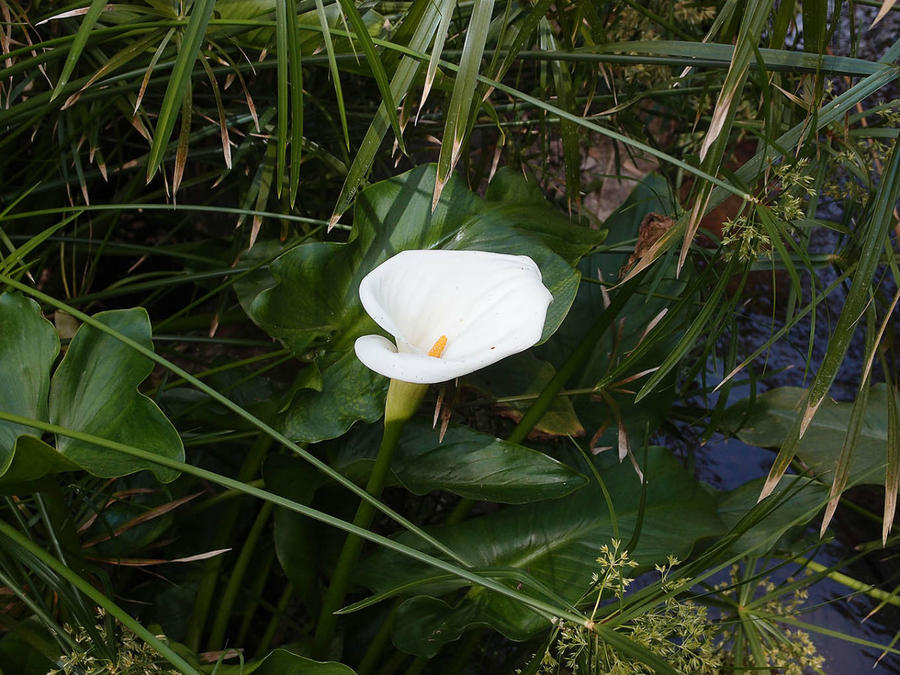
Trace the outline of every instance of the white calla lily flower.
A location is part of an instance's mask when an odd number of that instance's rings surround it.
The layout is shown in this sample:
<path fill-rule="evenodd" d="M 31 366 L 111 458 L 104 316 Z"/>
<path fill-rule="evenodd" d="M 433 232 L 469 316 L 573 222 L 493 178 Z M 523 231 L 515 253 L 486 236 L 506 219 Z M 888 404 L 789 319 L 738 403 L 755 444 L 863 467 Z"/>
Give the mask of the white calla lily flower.
<path fill-rule="evenodd" d="M 539 341 L 552 295 L 542 283 L 540 270 L 529 257 L 478 251 L 446 250 L 409 250 L 397 254 L 370 272 L 360 283 L 359 294 L 362 305 L 375 322 L 395 338 L 396 344 L 378 334 L 357 338 L 354 348 L 360 361 L 371 369 L 394 380 L 422 384 L 436 383 L 462 376 L 529 348 Z"/>

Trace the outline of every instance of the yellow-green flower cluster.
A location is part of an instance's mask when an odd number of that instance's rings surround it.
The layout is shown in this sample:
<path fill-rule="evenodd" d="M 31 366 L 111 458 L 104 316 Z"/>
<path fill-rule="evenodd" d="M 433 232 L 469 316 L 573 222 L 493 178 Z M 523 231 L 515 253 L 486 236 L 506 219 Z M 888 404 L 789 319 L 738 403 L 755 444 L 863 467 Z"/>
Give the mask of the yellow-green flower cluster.
<path fill-rule="evenodd" d="M 92 639 L 85 627 L 81 626 L 75 629 L 66 624 L 62 627 L 72 638 L 77 648 L 69 653 L 61 655 L 57 660 L 58 668 L 50 670 L 46 675 L 177 675 L 178 671 L 170 669 L 153 648 L 141 640 L 127 628 L 116 621 L 112 623 L 112 631 L 109 630 L 103 609 L 98 608 L 97 613 L 96 631 L 105 645 L 115 645 L 115 656 L 104 655 Z"/>

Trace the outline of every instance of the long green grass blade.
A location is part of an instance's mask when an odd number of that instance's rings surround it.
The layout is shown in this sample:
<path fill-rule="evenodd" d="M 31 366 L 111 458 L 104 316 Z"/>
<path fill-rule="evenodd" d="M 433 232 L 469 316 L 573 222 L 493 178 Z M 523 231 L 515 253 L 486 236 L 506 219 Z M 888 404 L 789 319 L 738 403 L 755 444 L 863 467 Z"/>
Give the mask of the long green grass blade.
<path fill-rule="evenodd" d="M 775 15 L 773 21 L 773 26 L 770 38 L 769 46 L 776 49 L 783 49 L 787 33 L 794 21 L 796 6 L 796 0 L 785 0 L 779 4 L 775 11 Z"/>
<path fill-rule="evenodd" d="M 847 113 L 854 109 L 859 102 L 900 77 L 900 70 L 890 65 L 879 70 L 851 87 L 818 110 L 816 116 L 815 130 L 818 131 L 839 120 Z M 766 144 L 734 174 L 739 184 L 751 184 L 768 166 L 771 161 L 792 150 L 807 130 L 807 122 L 801 122 L 780 136 L 772 143 Z M 891 64 L 900 56 L 900 39 L 898 39 L 878 62 L 884 66 Z M 727 198 L 727 192 L 717 188 L 713 193 L 710 200 L 710 208 L 714 208 Z"/>
<path fill-rule="evenodd" d="M 754 616 L 741 608 L 739 611 L 739 623 L 741 627 L 740 634 L 749 646 L 749 662 L 735 664 L 742 670 L 746 670 L 750 672 L 757 672 L 764 671 L 768 663 L 762 644 L 761 633 Z"/>
<path fill-rule="evenodd" d="M 193 113 L 192 90 L 192 83 L 189 81 L 182 104 L 182 109 L 180 119 L 180 126 L 176 149 L 175 162 L 173 170 L 172 185 L 172 190 L 173 200 L 175 199 L 182 181 L 185 167 L 187 163 L 189 148 L 190 135 Z"/>
<path fill-rule="evenodd" d="M 752 507 L 730 530 L 696 558 L 676 569 L 668 579 L 670 583 L 665 589 L 652 585 L 632 593 L 628 605 L 620 610 L 613 604 L 607 606 L 607 613 L 612 614 L 606 622 L 612 626 L 622 625 L 646 613 L 669 597 L 679 592 L 678 580 L 688 581 L 691 586 L 698 584 L 728 568 L 734 563 L 752 553 L 761 555 L 770 550 L 780 536 L 778 532 L 763 540 L 750 553 L 745 549 L 734 552 L 733 545 L 750 529 L 764 521 L 793 498 L 814 483 L 811 479 L 799 478 L 786 489 Z M 805 514 L 799 514 L 792 521 L 793 526 L 805 525 L 809 516 Z"/>
<path fill-rule="evenodd" d="M 552 589 L 533 577 L 525 571 L 517 568 L 486 567 L 469 569 L 474 572 L 492 578 L 516 580 L 522 587 L 530 587 L 551 600 L 577 612 L 577 609 Z M 346 606 L 336 611 L 335 614 L 345 615 L 353 613 L 369 607 L 401 594 L 407 594 L 416 589 L 435 583 L 454 580 L 455 576 L 447 574 L 437 574 L 431 577 L 419 579 L 404 583 Z"/>
<path fill-rule="evenodd" d="M 805 631 L 845 641 L 850 643 L 872 648 L 876 648 L 892 654 L 900 654 L 900 650 L 888 647 L 882 644 L 869 640 L 855 636 L 837 629 L 833 629 L 814 623 L 810 623 L 798 620 L 792 616 L 784 614 L 772 614 L 764 612 L 756 612 L 757 617 L 769 620 L 774 620 L 792 626 L 799 628 Z"/>
<path fill-rule="evenodd" d="M 434 39 L 434 43 L 428 63 L 422 94 L 419 106 L 420 110 L 424 107 L 433 83 L 441 57 L 449 28 L 456 5 L 456 0 L 444 0 L 439 8 L 440 20 Z"/>
<path fill-rule="evenodd" d="M 713 391 L 717 391 L 766 351 L 770 349 L 772 345 L 789 333 L 808 313 L 813 312 L 814 317 L 816 307 L 845 282 L 855 270 L 857 266 L 850 266 L 826 288 L 819 294 L 814 294 L 810 302 L 802 309 L 794 314 L 791 320 L 773 334 L 751 354 L 731 370 L 716 387 Z"/>
<path fill-rule="evenodd" d="M 12 247 L 12 243 L 7 238 L 11 251 L 5 256 L 0 257 L 0 272 L 5 273 L 10 273 L 14 266 L 24 261 L 25 256 L 37 248 L 50 237 L 59 230 L 78 218 L 82 212 L 78 211 L 59 222 L 47 228 L 34 236 L 29 238 L 28 241 L 18 248 Z M 1 227 L 0 234 L 5 240 L 6 238 Z M 0 222 L 2 222 L 2 217 L 0 217 Z"/>
<path fill-rule="evenodd" d="M 57 207 L 10 214 L 4 217 L 5 220 L 18 220 L 54 214 L 66 214 L 74 211 L 95 212 L 128 210 L 127 211 L 155 210 L 160 211 L 177 211 L 175 210 L 219 213 L 233 215 L 257 215 L 261 217 L 280 218 L 293 222 L 315 225 L 326 225 L 328 221 L 269 211 L 258 211 L 233 207 L 198 204 L 181 204 L 177 205 L 146 202 L 124 204 L 97 204 L 72 207 Z"/>
<path fill-rule="evenodd" d="M 432 208 L 436 206 L 444 186 L 448 180 L 459 158 L 469 120 L 468 115 L 470 111 L 487 38 L 494 4 L 494 0 L 475 0 L 469 24 L 449 106 L 447 112 L 437 169 Z"/>
<path fill-rule="evenodd" d="M 158 41 L 158 45 L 148 65 L 141 84 L 134 106 L 134 113 L 136 114 L 141 104 L 146 89 L 155 67 L 162 54 L 175 33 L 175 28 L 170 28 L 163 37 L 163 39 Z"/>
<path fill-rule="evenodd" d="M 399 147 L 402 153 L 406 152 L 397 110 L 398 101 L 394 96 L 383 64 L 376 50 L 372 39 L 359 11 L 352 0 L 338 0 L 347 18 L 354 33 L 354 37 L 358 40 L 377 84 Z"/>
<path fill-rule="evenodd" d="M 382 101 L 349 168 L 331 217 L 329 228 L 333 227 L 352 202 L 370 170 L 376 154 L 390 125 L 389 114 L 384 101 Z M 442 8 L 432 0 L 417 0 L 406 20 L 417 22 L 408 48 L 414 55 L 424 52 L 434 35 L 440 21 Z M 404 54 L 395 72 L 391 82 L 391 89 L 395 100 L 400 100 L 406 95 L 421 65 L 420 61 L 408 54 Z"/>
<path fill-rule="evenodd" d="M 531 7 L 527 17 L 517 22 L 518 29 L 510 44 L 509 48 L 496 73 L 491 76 L 496 80 L 501 80 L 520 56 L 528 53 L 523 51 L 525 46 L 532 38 L 532 34 L 546 15 L 551 5 L 553 0 L 539 0 Z M 543 55 L 543 51 L 536 54 Z"/>
<path fill-rule="evenodd" d="M 754 209 L 776 252 L 790 278 L 794 292 L 800 294 L 802 290 L 800 276 L 794 263 L 785 245 L 787 239 L 793 246 L 794 242 L 788 234 L 784 233 L 780 223 L 776 221 L 769 207 L 761 204 L 755 204 Z M 788 311 L 788 316 L 793 313 Z M 801 253 L 805 252 L 801 249 Z"/>
<path fill-rule="evenodd" d="M 882 543 L 885 547 L 895 518 L 898 495 L 900 488 L 900 413 L 898 413 L 898 404 L 897 387 L 894 382 L 889 382 L 887 399 L 888 409 L 888 429 L 886 455 L 885 488 L 885 502 L 883 518 Z M 887 373 L 886 360 L 882 362 Z"/>
<path fill-rule="evenodd" d="M 722 190 L 721 195 L 733 194 L 749 200 L 749 195 L 739 188 L 657 148 L 597 123 L 570 113 L 516 88 L 482 75 L 477 75 L 479 82 L 535 107 L 545 110 L 551 114 L 572 121 L 581 127 L 598 133 L 618 141 L 712 183 Z M 0 110 L 0 123 L 9 124 L 13 117 L 32 113 L 46 103 L 46 94 L 40 94 L 19 105 L 14 111 Z M 383 40 L 374 40 L 374 43 L 387 49 L 391 49 L 420 62 L 427 62 L 429 55 L 421 51 Z M 868 90 L 873 91 L 896 78 L 898 74 L 896 69 L 886 68 L 874 77 L 879 79 L 867 83 Z M 361 184 L 362 179 L 351 181 L 347 179 L 341 193 L 341 202 L 345 210 Z M 459 66 L 442 60 L 441 67 L 453 72 L 458 71 Z M 82 100 L 99 97 L 103 92 L 86 92 Z M 672 227 L 667 233 L 666 238 L 677 235 L 683 230 Z M 332 34 L 352 37 L 348 32 L 332 29 Z M 304 30 L 321 30 L 316 26 L 304 25 L 297 28 Z M 260 21 L 252 24 L 263 27 L 272 26 L 271 22 Z M 9 136 L 0 140 L 0 146 L 9 141 Z M 332 216 L 331 225 L 337 222 L 338 216 Z M 125 72 L 122 78 L 133 75 Z"/>
<path fill-rule="evenodd" d="M 228 127 L 220 89 L 214 73 L 209 65 L 207 58 L 205 54 L 199 54 L 199 61 L 208 77 L 213 94 L 218 116 L 219 128 L 224 160 L 228 170 L 232 169 L 231 148 Z"/>
<path fill-rule="evenodd" d="M 256 173 L 251 190 L 248 193 L 247 198 L 252 199 L 255 195 L 255 208 L 260 211 L 267 203 L 275 170 L 275 160 L 276 144 L 269 144 L 266 149 L 265 156 Z M 262 218 L 258 216 L 253 216 L 249 241 L 250 249 L 254 245 L 262 224 Z M 243 220 L 243 216 L 239 220 L 239 225 Z"/>
<path fill-rule="evenodd" d="M 881 183 L 868 208 L 859 237 L 859 247 L 858 266 L 820 368 L 815 377 L 801 406 L 801 413 L 792 425 L 767 477 L 760 499 L 770 494 L 786 471 L 796 452 L 797 447 L 806 429 L 828 392 L 847 351 L 857 323 L 869 301 L 870 286 L 888 235 L 893 224 L 893 209 L 900 195 L 900 153 L 896 141 L 883 173 Z"/>
<path fill-rule="evenodd" d="M 803 47 L 806 52 L 817 54 L 823 53 L 826 46 L 825 40 L 827 31 L 828 0 L 804 0 L 802 4 L 803 34 Z"/>
<path fill-rule="evenodd" d="M 290 65 L 290 57 L 289 36 L 291 29 L 290 18 L 295 12 L 292 0 L 276 0 L 275 6 L 276 12 L 275 30 L 277 67 L 276 76 L 276 107 L 277 111 L 276 132 L 276 169 L 277 173 L 276 182 L 276 194 L 280 196 L 284 181 L 287 154 L 290 94 L 289 89 Z"/>
<path fill-rule="evenodd" d="M 581 179 L 581 145 L 577 126 L 569 120 L 560 120 L 560 133 L 563 150 L 564 168 L 566 179 L 566 189 L 569 212 L 580 204 Z M 573 113 L 575 112 L 575 97 L 571 74 L 567 64 L 562 61 L 553 61 L 550 65 L 559 107 Z M 557 42 L 549 22 L 545 16 L 540 23 L 540 40 L 541 48 L 548 51 L 557 51 Z"/>
<path fill-rule="evenodd" d="M 183 35 L 178 54 L 165 92 L 147 161 L 147 183 L 153 178 L 161 164 L 178 115 L 196 61 L 205 37 L 207 26 L 215 6 L 215 0 L 196 0 Z"/>
<path fill-rule="evenodd" d="M 287 34 L 287 47 L 289 55 L 289 77 L 291 120 L 290 145 L 290 175 L 289 200 L 291 208 L 295 205 L 299 188 L 299 176 L 301 164 L 301 154 L 303 143 L 303 128 L 304 124 L 302 59 L 297 32 L 297 14 L 292 0 L 283 0 L 289 4 L 286 18 Z"/>
<path fill-rule="evenodd" d="M 683 41 L 655 40 L 651 41 L 632 41 L 583 47 L 559 54 L 559 58 L 575 60 L 593 55 L 619 54 L 646 55 L 657 57 L 668 57 L 669 65 L 691 65 L 695 62 L 702 62 L 703 67 L 729 67 L 734 57 L 736 46 L 727 44 L 715 43 L 698 43 Z M 758 48 L 765 70 L 795 72 L 821 72 L 839 75 L 859 76 L 872 74 L 884 69 L 884 65 L 864 59 L 826 54 L 822 56 L 784 49 Z"/>
<path fill-rule="evenodd" d="M 819 109 L 816 114 L 814 128 L 818 131 L 841 119 L 861 101 L 900 77 L 900 70 L 893 67 L 882 67 L 878 71 L 867 77 Z M 759 150 L 734 173 L 737 184 L 744 185 L 753 184 L 768 167 L 772 161 L 789 153 L 809 130 L 809 124 L 805 121 L 796 125 L 780 136 L 772 143 L 767 143 Z M 641 272 L 675 243 L 686 225 L 684 219 L 679 219 L 677 225 L 666 232 L 630 272 L 627 279 Z M 716 186 L 709 199 L 706 212 L 716 207 L 732 194 L 736 194 L 735 188 L 716 179 Z M 885 65 L 890 64 L 900 56 L 900 40 L 897 40 L 877 63 Z M 694 175 L 710 175 L 694 167 L 681 167 Z M 659 158 L 670 163 L 668 158 Z"/>
<path fill-rule="evenodd" d="M 98 80 L 143 54 L 145 50 L 156 45 L 159 38 L 155 35 L 151 35 L 144 39 L 135 41 L 106 59 L 100 67 L 84 84 L 79 91 L 68 97 L 63 105 L 63 109 L 71 107 L 80 98 L 80 93 L 86 90 Z"/>
<path fill-rule="evenodd" d="M 751 63 L 771 11 L 772 0 L 760 0 L 746 6 L 731 63 L 715 105 L 707 132 L 700 147 L 701 168 L 708 173 L 716 173 L 721 163 L 730 139 L 730 133 L 736 111 L 740 102 Z M 713 185 L 702 181 L 693 199 L 693 205 L 685 231 L 677 267 L 680 272 L 701 220 L 706 213 Z"/>
<path fill-rule="evenodd" d="M 322 0 L 315 0 L 317 13 L 321 27 L 334 88 L 345 146 L 349 152 L 350 145 L 346 111 L 344 101 L 340 77 L 340 70 L 336 60 L 334 47 L 327 16 L 324 5 Z"/>
<path fill-rule="evenodd" d="M 50 97 L 50 101 L 58 97 L 65 87 L 87 43 L 93 28 L 107 4 L 105 0 L 92 0 L 72 43 L 68 49 L 65 61 L 59 78 Z"/>
<path fill-rule="evenodd" d="M 870 369 L 864 369 L 851 412 L 838 460 L 836 464 L 828 501 L 820 529 L 820 538 L 824 534 L 833 517 L 842 494 L 847 485 L 850 474 L 850 465 L 854 449 L 856 448 L 864 422 L 871 386 Z M 877 343 L 875 336 L 875 317 L 874 308 L 870 304 L 866 311 L 867 320 L 866 337 L 866 350 L 867 356 L 874 353 Z"/>
<path fill-rule="evenodd" d="M 691 320 L 690 324 L 679 342 L 666 357 L 658 368 L 640 389 L 635 397 L 635 404 L 651 392 L 659 383 L 681 360 L 694 345 L 696 339 L 703 331 L 709 322 L 722 308 L 720 301 L 724 295 L 736 265 L 732 260 L 721 272 L 718 280 L 712 291 L 704 299 L 701 309 Z M 656 329 L 662 333 L 664 327 L 661 323 Z M 669 313 L 677 320 L 678 313 L 673 311 Z"/>

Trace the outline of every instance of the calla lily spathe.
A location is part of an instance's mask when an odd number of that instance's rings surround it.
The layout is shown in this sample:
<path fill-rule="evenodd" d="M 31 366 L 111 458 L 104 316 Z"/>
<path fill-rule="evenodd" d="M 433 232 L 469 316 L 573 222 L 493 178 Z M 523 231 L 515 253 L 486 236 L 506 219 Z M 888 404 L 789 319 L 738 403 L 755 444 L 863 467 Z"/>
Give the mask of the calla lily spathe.
<path fill-rule="evenodd" d="M 442 382 L 474 371 L 533 346 L 540 339 L 552 295 L 542 283 L 540 270 L 530 257 L 477 251 L 409 250 L 397 254 L 370 272 L 360 283 L 359 294 L 362 305 L 375 322 L 394 337 L 396 344 L 377 334 L 358 338 L 354 348 L 360 361 L 372 370 L 395 380 L 423 384 Z"/>

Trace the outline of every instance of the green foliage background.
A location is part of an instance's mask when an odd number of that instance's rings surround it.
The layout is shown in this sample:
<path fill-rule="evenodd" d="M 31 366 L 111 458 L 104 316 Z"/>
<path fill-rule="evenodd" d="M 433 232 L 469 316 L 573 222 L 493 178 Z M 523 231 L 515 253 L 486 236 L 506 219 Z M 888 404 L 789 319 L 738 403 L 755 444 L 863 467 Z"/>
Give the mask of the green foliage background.
<path fill-rule="evenodd" d="M 708 1 L 207 0 L 72 4 L 11 0 L 0 4 L 0 571 L 0 671 L 14 673 L 172 672 L 299 673 L 478 672 L 476 663 L 499 672 L 736 672 L 751 668 L 821 667 L 808 635 L 836 633 L 802 617 L 803 593 L 827 577 L 896 610 L 896 564 L 879 558 L 881 588 L 854 577 L 852 552 L 819 563 L 810 527 L 861 513 L 859 555 L 898 544 L 892 532 L 900 474 L 896 360 L 897 214 L 900 179 L 895 93 L 900 42 L 889 42 L 893 2 Z M 485 250 L 531 256 L 553 296 L 540 344 L 531 351 L 432 390 L 402 435 L 380 499 L 363 490 L 375 463 L 388 382 L 355 359 L 353 340 L 378 329 L 359 304 L 361 277 L 398 251 L 418 248 Z M 776 451 L 766 478 L 741 465 L 737 487 L 715 490 L 695 470 L 724 436 Z M 347 531 L 368 541 L 334 634 L 322 630 L 321 609 Z M 799 342 L 793 385 L 767 363 L 769 353 Z M 377 519 L 362 530 L 350 524 L 359 499 L 375 504 Z M 764 318 L 771 326 L 763 340 L 744 340 L 745 327 Z M 850 634 L 837 637 L 896 655 L 897 648 Z M 770 583 L 784 568 L 813 572 L 802 580 Z M 830 400 L 836 381 L 855 392 L 841 403 Z"/>

